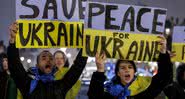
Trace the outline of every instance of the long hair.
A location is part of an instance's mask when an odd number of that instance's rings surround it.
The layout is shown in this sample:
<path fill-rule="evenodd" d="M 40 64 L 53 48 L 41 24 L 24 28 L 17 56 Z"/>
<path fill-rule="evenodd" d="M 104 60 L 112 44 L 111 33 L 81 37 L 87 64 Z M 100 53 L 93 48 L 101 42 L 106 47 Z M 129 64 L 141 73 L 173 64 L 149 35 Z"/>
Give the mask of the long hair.
<path fill-rule="evenodd" d="M 61 53 L 63 55 L 64 59 L 64 67 L 69 67 L 69 62 L 67 57 L 63 51 L 59 50 L 58 50 L 54 53 L 53 57 L 54 55 L 54 58 L 57 53 Z"/>
<path fill-rule="evenodd" d="M 3 66 L 3 60 L 4 58 L 8 58 L 7 54 L 5 53 L 1 53 L 0 56 L 0 70 L 4 71 Z"/>

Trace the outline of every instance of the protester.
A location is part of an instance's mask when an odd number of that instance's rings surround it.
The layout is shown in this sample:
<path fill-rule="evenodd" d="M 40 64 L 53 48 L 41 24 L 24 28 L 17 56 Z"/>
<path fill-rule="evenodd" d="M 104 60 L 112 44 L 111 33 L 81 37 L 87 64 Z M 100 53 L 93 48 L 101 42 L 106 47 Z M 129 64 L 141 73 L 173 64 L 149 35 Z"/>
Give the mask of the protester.
<path fill-rule="evenodd" d="M 106 58 L 105 53 L 101 54 L 97 53 L 96 58 L 97 72 L 94 72 L 91 81 L 88 93 L 89 99 L 138 99 L 152 99 L 158 95 L 163 89 L 167 84 L 169 84 L 172 78 L 173 71 L 172 68 L 172 64 L 170 60 L 170 57 L 166 50 L 166 40 L 163 36 L 159 36 L 160 40 L 159 39 L 159 44 L 161 44 L 160 51 L 160 53 L 158 61 L 158 72 L 155 76 L 151 77 L 145 77 L 133 75 L 136 73 L 136 67 L 134 62 L 132 61 L 122 60 L 118 60 L 116 64 L 115 71 L 115 77 L 112 78 L 112 80 L 104 84 L 106 77 L 104 74 L 104 70 L 105 66 L 104 67 L 104 62 Z"/>
<path fill-rule="evenodd" d="M 30 75 L 26 72 L 21 63 L 19 56 L 19 52 L 18 48 L 15 47 L 15 39 L 18 28 L 18 25 L 15 21 L 10 27 L 10 42 L 7 53 L 8 53 L 9 66 L 11 75 L 22 94 L 24 99 L 65 99 L 66 94 L 76 82 L 81 74 L 86 64 L 87 58 L 87 57 L 81 57 L 82 51 L 81 49 L 77 56 L 77 57 L 69 71 L 65 74 L 63 78 L 58 80 L 54 80 L 54 72 L 55 74 L 54 62 L 52 54 L 48 51 L 46 50 L 40 53 L 37 57 L 37 62 L 36 67 L 32 68 L 31 71 L 34 75 Z"/>
<path fill-rule="evenodd" d="M 0 72 L 0 99 L 17 99 L 17 89 L 15 83 L 11 77 L 10 78 L 10 73 L 8 67 L 8 58 L 6 54 L 5 53 L 1 53 L 0 56 L 0 64 L 1 64 L 0 66 L 2 66 L 3 70 L 4 71 Z"/>
<path fill-rule="evenodd" d="M 176 74 L 176 81 L 175 81 L 171 84 L 167 86 L 164 90 L 164 92 L 168 98 L 169 99 L 185 99 L 185 64 L 182 64 L 178 66 Z"/>
<path fill-rule="evenodd" d="M 54 53 L 54 57 L 55 65 L 57 69 L 57 72 L 55 74 L 55 80 L 58 80 L 64 77 L 64 76 L 67 72 L 69 69 L 69 62 L 64 52 L 59 50 Z M 81 83 L 79 79 L 69 91 L 68 91 L 66 96 L 65 99 L 75 99 L 75 98 L 77 95 L 80 89 L 81 85 Z"/>

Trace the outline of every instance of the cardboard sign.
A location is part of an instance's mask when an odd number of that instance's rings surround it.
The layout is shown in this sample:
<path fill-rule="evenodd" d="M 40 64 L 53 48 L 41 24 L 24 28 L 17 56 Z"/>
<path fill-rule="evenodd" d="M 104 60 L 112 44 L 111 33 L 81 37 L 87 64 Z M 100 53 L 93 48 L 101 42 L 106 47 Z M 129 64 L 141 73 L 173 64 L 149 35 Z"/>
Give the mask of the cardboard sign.
<path fill-rule="evenodd" d="M 157 36 L 153 34 L 162 34 L 164 30 L 166 15 L 166 9 L 138 6 L 128 5 L 108 3 L 92 2 L 88 2 L 87 4 L 85 20 L 85 26 L 83 42 L 83 55 L 86 56 L 95 56 L 95 54 L 98 50 L 100 52 L 105 51 L 106 54 L 108 58 L 114 58 L 127 60 L 150 61 L 156 61 L 158 57 L 159 53 L 159 45 L 157 42 Z"/>
<path fill-rule="evenodd" d="M 84 15 L 86 3 L 86 0 L 16 0 L 16 19 L 29 19 L 36 20 L 34 19 L 41 20 L 41 19 L 48 20 L 54 20 L 71 21 L 78 21 L 82 19 L 84 19 Z"/>
<path fill-rule="evenodd" d="M 83 28 L 83 22 L 70 22 L 54 21 L 28 20 L 18 20 L 19 25 L 19 29 L 18 32 L 19 32 L 16 37 L 16 47 L 21 48 L 46 48 L 63 47 L 82 48 Z"/>
<path fill-rule="evenodd" d="M 16 19 L 18 20 L 19 24 L 19 32 L 17 33 L 16 42 L 16 47 L 21 48 L 45 48 L 64 47 L 73 47 L 77 48 L 82 47 L 83 26 L 83 20 L 85 16 L 85 12 L 86 2 L 88 0 L 16 0 Z"/>
<path fill-rule="evenodd" d="M 108 3 L 92 2 L 88 2 L 87 4 L 85 20 L 85 28 L 88 28 L 102 30 L 115 30 L 125 32 L 145 33 L 148 34 L 162 34 L 164 30 L 166 15 L 166 9 L 157 8 L 140 6 L 127 5 L 119 4 Z"/>
<path fill-rule="evenodd" d="M 172 43 L 172 52 L 175 52 L 176 56 L 172 58 L 172 61 L 185 62 L 185 26 L 175 26 L 173 32 L 173 36 L 172 40 L 173 38 Z"/>
<path fill-rule="evenodd" d="M 84 34 L 85 32 L 85 36 L 83 42 L 84 42 L 83 49 L 83 55 L 86 56 L 95 56 L 96 52 L 100 52 L 104 51 L 107 57 L 110 58 L 114 58 L 128 60 L 148 61 L 156 61 L 157 59 L 158 58 L 160 45 L 158 44 L 157 40 L 159 40 L 156 35 L 135 34 L 131 33 L 123 32 L 118 32 L 99 30 L 85 29 Z"/>

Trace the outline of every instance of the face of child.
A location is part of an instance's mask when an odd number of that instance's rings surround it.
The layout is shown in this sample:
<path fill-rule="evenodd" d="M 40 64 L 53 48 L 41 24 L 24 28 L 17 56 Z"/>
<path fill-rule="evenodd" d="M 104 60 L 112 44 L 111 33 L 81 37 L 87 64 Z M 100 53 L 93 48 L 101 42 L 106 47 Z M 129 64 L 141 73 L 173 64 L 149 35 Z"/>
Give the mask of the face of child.
<path fill-rule="evenodd" d="M 55 65 L 58 67 L 56 68 L 60 68 L 63 67 L 65 62 L 64 57 L 62 53 L 56 53 L 54 57 L 55 63 Z"/>
<path fill-rule="evenodd" d="M 132 64 L 128 62 L 121 62 L 119 65 L 119 69 L 117 73 L 118 76 L 120 77 L 121 83 L 125 85 L 131 82 L 134 77 L 134 72 L 135 74 L 134 68 Z"/>

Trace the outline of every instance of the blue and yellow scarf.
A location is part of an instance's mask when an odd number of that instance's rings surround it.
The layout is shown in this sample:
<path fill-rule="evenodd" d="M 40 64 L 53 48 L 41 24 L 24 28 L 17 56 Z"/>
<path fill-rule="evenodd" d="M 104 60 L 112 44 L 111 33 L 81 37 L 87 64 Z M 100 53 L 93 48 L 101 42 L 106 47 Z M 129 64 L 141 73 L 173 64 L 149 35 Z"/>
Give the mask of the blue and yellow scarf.
<path fill-rule="evenodd" d="M 116 83 L 112 80 L 104 85 L 105 91 L 112 95 L 113 96 L 118 98 L 119 99 L 124 99 L 128 96 L 133 96 L 138 94 L 142 92 L 148 88 L 151 83 L 152 78 L 150 77 L 148 77 L 138 76 L 134 78 L 133 81 L 130 81 L 132 82 L 124 86 L 120 83 Z"/>
<path fill-rule="evenodd" d="M 53 82 L 54 80 L 54 74 L 56 71 L 54 68 L 51 73 L 47 74 L 44 74 L 40 75 L 39 73 L 39 69 L 37 67 L 33 67 L 31 70 L 35 77 L 31 82 L 30 87 L 29 94 L 31 94 L 33 92 L 37 85 L 39 80 L 40 80 L 45 83 L 49 82 Z"/>

